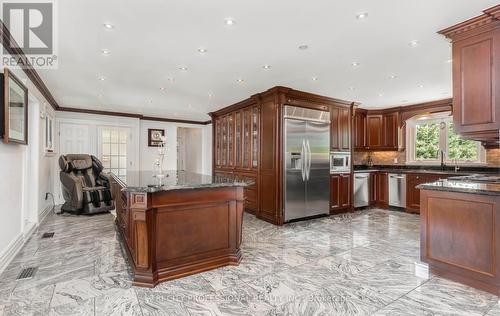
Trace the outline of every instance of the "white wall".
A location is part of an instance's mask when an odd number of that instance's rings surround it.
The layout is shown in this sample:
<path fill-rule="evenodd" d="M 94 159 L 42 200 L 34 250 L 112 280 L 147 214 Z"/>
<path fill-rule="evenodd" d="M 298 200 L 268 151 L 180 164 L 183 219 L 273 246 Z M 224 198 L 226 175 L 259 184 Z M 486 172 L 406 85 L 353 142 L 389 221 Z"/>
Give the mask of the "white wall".
<path fill-rule="evenodd" d="M 200 128 L 202 135 L 202 173 L 207 174 L 211 174 L 212 170 L 211 156 L 212 136 L 211 125 L 183 124 L 184 123 L 163 122 L 140 120 L 135 118 L 131 118 L 67 112 L 56 112 L 56 129 L 58 132 L 62 123 L 82 124 L 89 127 L 89 134 L 88 138 L 90 154 L 97 155 L 97 135 L 99 126 L 108 126 L 127 127 L 131 129 L 132 133 L 132 141 L 129 146 L 132 156 L 132 165 L 129 170 L 152 170 L 154 161 L 158 152 L 156 147 L 148 147 L 148 129 L 164 129 L 167 140 L 167 154 L 165 160 L 165 169 L 174 170 L 177 168 L 177 154 L 176 150 L 177 132 L 177 127 Z M 61 154 L 59 146 L 59 138 L 56 136 L 56 151 L 58 155 Z M 60 186 L 59 181 L 57 176 L 54 185 Z"/>
<path fill-rule="evenodd" d="M 52 163 L 54 158 L 44 156 L 43 151 L 44 147 L 43 142 L 44 124 L 39 115 L 45 110 L 46 101 L 33 84 L 29 81 L 20 69 L 10 69 L 27 86 L 29 93 L 28 119 L 29 145 L 5 144 L 0 140 L 0 173 L 5 180 L 0 182 L 0 191 L 3 197 L 0 201 L 0 250 L 0 273 L 28 238 L 41 219 L 41 215 L 51 201 L 45 201 L 45 192 L 53 192 L 52 180 L 56 172 Z"/>
<path fill-rule="evenodd" d="M 211 174 L 211 125 L 204 125 L 164 122 L 140 120 L 140 126 L 141 130 L 140 135 L 140 168 L 143 170 L 151 170 L 153 167 L 153 161 L 157 158 L 158 150 L 156 147 L 148 147 L 147 141 L 148 139 L 148 129 L 164 129 L 167 140 L 167 152 L 165 160 L 165 170 L 177 170 L 177 153 L 176 149 L 177 139 L 177 127 L 198 128 L 202 131 L 202 162 L 201 173 L 206 174 Z"/>

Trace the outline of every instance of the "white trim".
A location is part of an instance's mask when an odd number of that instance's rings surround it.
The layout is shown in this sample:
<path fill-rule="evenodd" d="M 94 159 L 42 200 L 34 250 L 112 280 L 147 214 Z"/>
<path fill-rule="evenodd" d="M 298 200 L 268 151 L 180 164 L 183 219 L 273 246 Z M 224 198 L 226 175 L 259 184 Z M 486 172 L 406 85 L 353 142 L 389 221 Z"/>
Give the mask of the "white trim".
<path fill-rule="evenodd" d="M 0 255 L 0 274 L 4 271 L 17 254 L 22 248 L 28 238 L 25 236 L 23 236 L 23 233 L 19 233 L 14 240 L 11 241 L 11 242 L 6 248 Z"/>
<path fill-rule="evenodd" d="M 43 211 L 39 213 L 39 222 L 38 220 L 39 225 L 43 223 L 46 218 L 50 213 L 54 206 L 51 204 L 50 204 L 46 206 Z"/>

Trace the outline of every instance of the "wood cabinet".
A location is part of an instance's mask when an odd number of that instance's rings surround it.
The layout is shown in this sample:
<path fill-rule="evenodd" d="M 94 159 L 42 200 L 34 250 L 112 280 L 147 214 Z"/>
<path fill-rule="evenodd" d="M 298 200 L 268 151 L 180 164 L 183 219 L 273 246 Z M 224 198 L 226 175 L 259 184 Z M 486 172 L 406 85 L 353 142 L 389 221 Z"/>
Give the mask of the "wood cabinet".
<path fill-rule="evenodd" d="M 399 121 L 397 111 L 392 113 L 388 113 L 383 115 L 383 128 L 382 130 L 384 143 L 383 144 L 384 149 L 391 150 L 398 150 L 398 135 Z"/>
<path fill-rule="evenodd" d="M 351 151 L 351 113 L 350 108 L 332 106 L 330 109 L 331 121 L 331 151 Z"/>
<path fill-rule="evenodd" d="M 446 177 L 446 175 L 432 174 L 418 173 L 414 174 L 410 173 L 411 174 L 407 174 L 406 181 L 406 211 L 413 213 L 420 213 L 420 190 L 415 187 L 420 184 L 433 182 Z"/>
<path fill-rule="evenodd" d="M 330 149 L 336 151 L 351 151 L 351 116 L 353 103 L 299 91 L 284 87 L 274 87 L 264 92 L 256 94 L 245 100 L 210 114 L 213 122 L 214 147 L 213 168 L 214 175 L 234 177 L 249 177 L 255 180 L 255 186 L 245 189 L 245 210 L 255 213 L 258 218 L 280 226 L 284 223 L 283 182 L 283 112 L 286 105 L 331 112 L 331 140 Z M 339 203 L 346 209 L 351 203 L 349 179 L 344 179 L 340 184 L 343 191 L 348 193 L 340 195 L 342 199 Z"/>
<path fill-rule="evenodd" d="M 376 189 L 377 195 L 376 204 L 378 207 L 387 208 L 388 206 L 389 195 L 388 184 L 388 173 L 386 172 L 378 172 L 376 176 Z"/>
<path fill-rule="evenodd" d="M 352 179 L 350 174 L 331 174 L 330 177 L 330 214 L 334 214 L 339 213 L 351 208 L 352 183 Z"/>
<path fill-rule="evenodd" d="M 383 147 L 384 140 L 383 139 L 383 115 L 375 115 L 369 114 L 366 118 L 366 149 L 379 149 Z"/>
<path fill-rule="evenodd" d="M 249 102 L 247 106 L 236 110 L 227 112 L 220 116 L 213 116 L 213 139 L 214 157 L 213 161 L 214 169 L 214 175 L 223 177 L 233 180 L 250 180 L 257 184 L 258 152 L 259 130 L 259 109 L 255 102 Z M 256 184 L 245 188 L 245 209 L 251 213 L 255 213 L 257 208 L 257 202 L 258 196 Z"/>
<path fill-rule="evenodd" d="M 366 111 L 361 109 L 356 109 L 355 114 L 353 120 L 353 133 L 352 137 L 353 145 L 355 150 L 364 150 L 366 146 L 366 126 L 367 122 Z"/>
<path fill-rule="evenodd" d="M 448 28 L 439 32 L 452 40 L 453 67 L 453 111 L 454 129 L 465 138 L 487 142 L 492 139 L 499 140 L 498 132 L 500 126 L 500 80 L 500 4 L 492 8 L 485 10 L 483 15 Z"/>

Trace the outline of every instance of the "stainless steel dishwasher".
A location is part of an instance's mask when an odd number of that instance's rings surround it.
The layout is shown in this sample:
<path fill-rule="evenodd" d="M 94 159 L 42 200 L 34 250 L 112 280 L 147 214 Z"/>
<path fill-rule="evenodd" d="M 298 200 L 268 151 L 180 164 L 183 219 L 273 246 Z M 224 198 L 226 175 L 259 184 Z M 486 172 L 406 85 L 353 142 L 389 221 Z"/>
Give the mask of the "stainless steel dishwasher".
<path fill-rule="evenodd" d="M 397 174 L 389 173 L 388 178 L 389 176 L 389 205 L 397 207 L 406 207 L 406 174 Z"/>
<path fill-rule="evenodd" d="M 364 207 L 369 205 L 369 173 L 354 173 L 354 208 L 360 207 Z"/>

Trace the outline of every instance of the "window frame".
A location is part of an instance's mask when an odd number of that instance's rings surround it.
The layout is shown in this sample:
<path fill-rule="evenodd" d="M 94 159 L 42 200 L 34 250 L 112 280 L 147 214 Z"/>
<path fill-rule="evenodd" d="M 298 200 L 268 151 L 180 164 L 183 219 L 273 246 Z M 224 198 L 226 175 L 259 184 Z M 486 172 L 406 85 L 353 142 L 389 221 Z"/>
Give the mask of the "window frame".
<path fill-rule="evenodd" d="M 443 122 L 447 124 L 443 129 L 440 126 L 438 150 L 443 150 L 445 159 L 444 158 L 444 163 L 449 164 L 457 164 L 462 166 L 469 165 L 477 166 L 486 164 L 486 151 L 480 142 L 477 142 L 478 152 L 478 159 L 473 161 L 469 160 L 460 160 L 456 163 L 454 159 L 448 159 L 448 123 L 453 123 L 453 119 L 450 112 L 444 112 L 421 116 L 417 116 L 406 121 L 406 164 L 431 165 L 440 165 L 441 161 L 440 155 L 439 154 L 436 160 L 420 160 L 416 159 L 416 126 L 422 123 L 436 123 L 440 124 Z"/>

